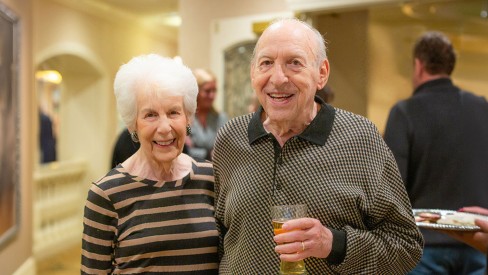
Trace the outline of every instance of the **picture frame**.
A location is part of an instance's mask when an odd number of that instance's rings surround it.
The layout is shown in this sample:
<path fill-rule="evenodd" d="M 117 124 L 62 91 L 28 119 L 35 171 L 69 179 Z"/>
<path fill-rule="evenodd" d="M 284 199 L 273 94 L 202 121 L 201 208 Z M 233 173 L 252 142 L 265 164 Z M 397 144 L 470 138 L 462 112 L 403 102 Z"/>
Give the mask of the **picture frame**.
<path fill-rule="evenodd" d="M 0 2 L 0 250 L 7 245 L 15 236 L 19 230 L 20 222 L 20 211 L 19 172 L 20 168 L 19 123 L 18 87 L 19 35 L 18 17 L 4 4 Z"/>

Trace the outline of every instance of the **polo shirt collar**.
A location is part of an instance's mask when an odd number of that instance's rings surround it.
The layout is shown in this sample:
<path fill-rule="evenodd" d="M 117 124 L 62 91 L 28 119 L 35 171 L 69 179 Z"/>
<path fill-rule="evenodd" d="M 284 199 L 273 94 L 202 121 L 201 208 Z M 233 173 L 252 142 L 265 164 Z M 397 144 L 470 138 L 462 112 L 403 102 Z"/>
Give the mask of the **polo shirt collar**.
<path fill-rule="evenodd" d="M 335 117 L 335 109 L 330 105 L 325 103 L 322 99 L 315 95 L 315 102 L 320 103 L 321 107 L 317 114 L 310 124 L 305 129 L 303 132 L 296 136 L 301 139 L 306 140 L 312 143 L 323 146 L 325 143 L 332 129 L 333 122 Z M 262 138 L 268 137 L 271 133 L 266 132 L 260 118 L 263 112 L 262 106 L 261 105 L 253 115 L 248 126 L 248 134 L 249 144 L 252 144 Z"/>

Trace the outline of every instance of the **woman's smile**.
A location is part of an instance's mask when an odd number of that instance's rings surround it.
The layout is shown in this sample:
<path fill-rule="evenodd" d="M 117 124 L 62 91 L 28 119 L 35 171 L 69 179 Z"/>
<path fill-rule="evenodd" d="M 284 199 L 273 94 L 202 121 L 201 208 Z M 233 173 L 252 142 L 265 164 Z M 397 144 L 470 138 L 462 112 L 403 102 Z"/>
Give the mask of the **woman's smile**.
<path fill-rule="evenodd" d="M 172 144 L 173 142 L 174 144 L 175 139 L 170 139 L 172 140 L 164 141 L 154 141 L 152 142 L 160 146 L 167 146 Z"/>

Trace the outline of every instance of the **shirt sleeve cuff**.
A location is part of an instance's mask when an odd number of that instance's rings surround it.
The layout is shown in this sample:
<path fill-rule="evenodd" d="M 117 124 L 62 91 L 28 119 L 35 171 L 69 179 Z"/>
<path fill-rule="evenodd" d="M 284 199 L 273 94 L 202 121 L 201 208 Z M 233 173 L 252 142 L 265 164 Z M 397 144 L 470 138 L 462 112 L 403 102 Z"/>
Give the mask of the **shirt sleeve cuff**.
<path fill-rule="evenodd" d="M 345 257 L 346 253 L 347 241 L 346 236 L 346 232 L 344 231 L 332 229 L 328 228 L 331 230 L 333 236 L 332 247 L 331 253 L 329 255 L 326 259 L 328 263 L 333 265 L 337 265 L 342 263 Z"/>

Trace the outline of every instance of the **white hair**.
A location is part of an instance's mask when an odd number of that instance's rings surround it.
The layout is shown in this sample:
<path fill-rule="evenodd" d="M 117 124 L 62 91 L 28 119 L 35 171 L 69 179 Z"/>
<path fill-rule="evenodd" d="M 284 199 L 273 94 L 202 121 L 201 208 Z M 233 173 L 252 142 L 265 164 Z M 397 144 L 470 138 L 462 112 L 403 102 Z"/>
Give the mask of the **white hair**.
<path fill-rule="evenodd" d="M 198 87 L 194 76 L 189 68 L 176 60 L 155 54 L 148 54 L 135 57 L 125 64 L 120 67 L 115 77 L 114 84 L 114 92 L 116 99 L 117 109 L 125 125 L 130 129 L 135 129 L 137 114 L 137 92 L 143 91 L 146 92 L 150 91 L 158 94 L 163 93 L 178 96 L 183 96 L 184 107 L 187 115 L 190 119 L 195 113 L 197 104 L 196 100 L 198 92 Z"/>

